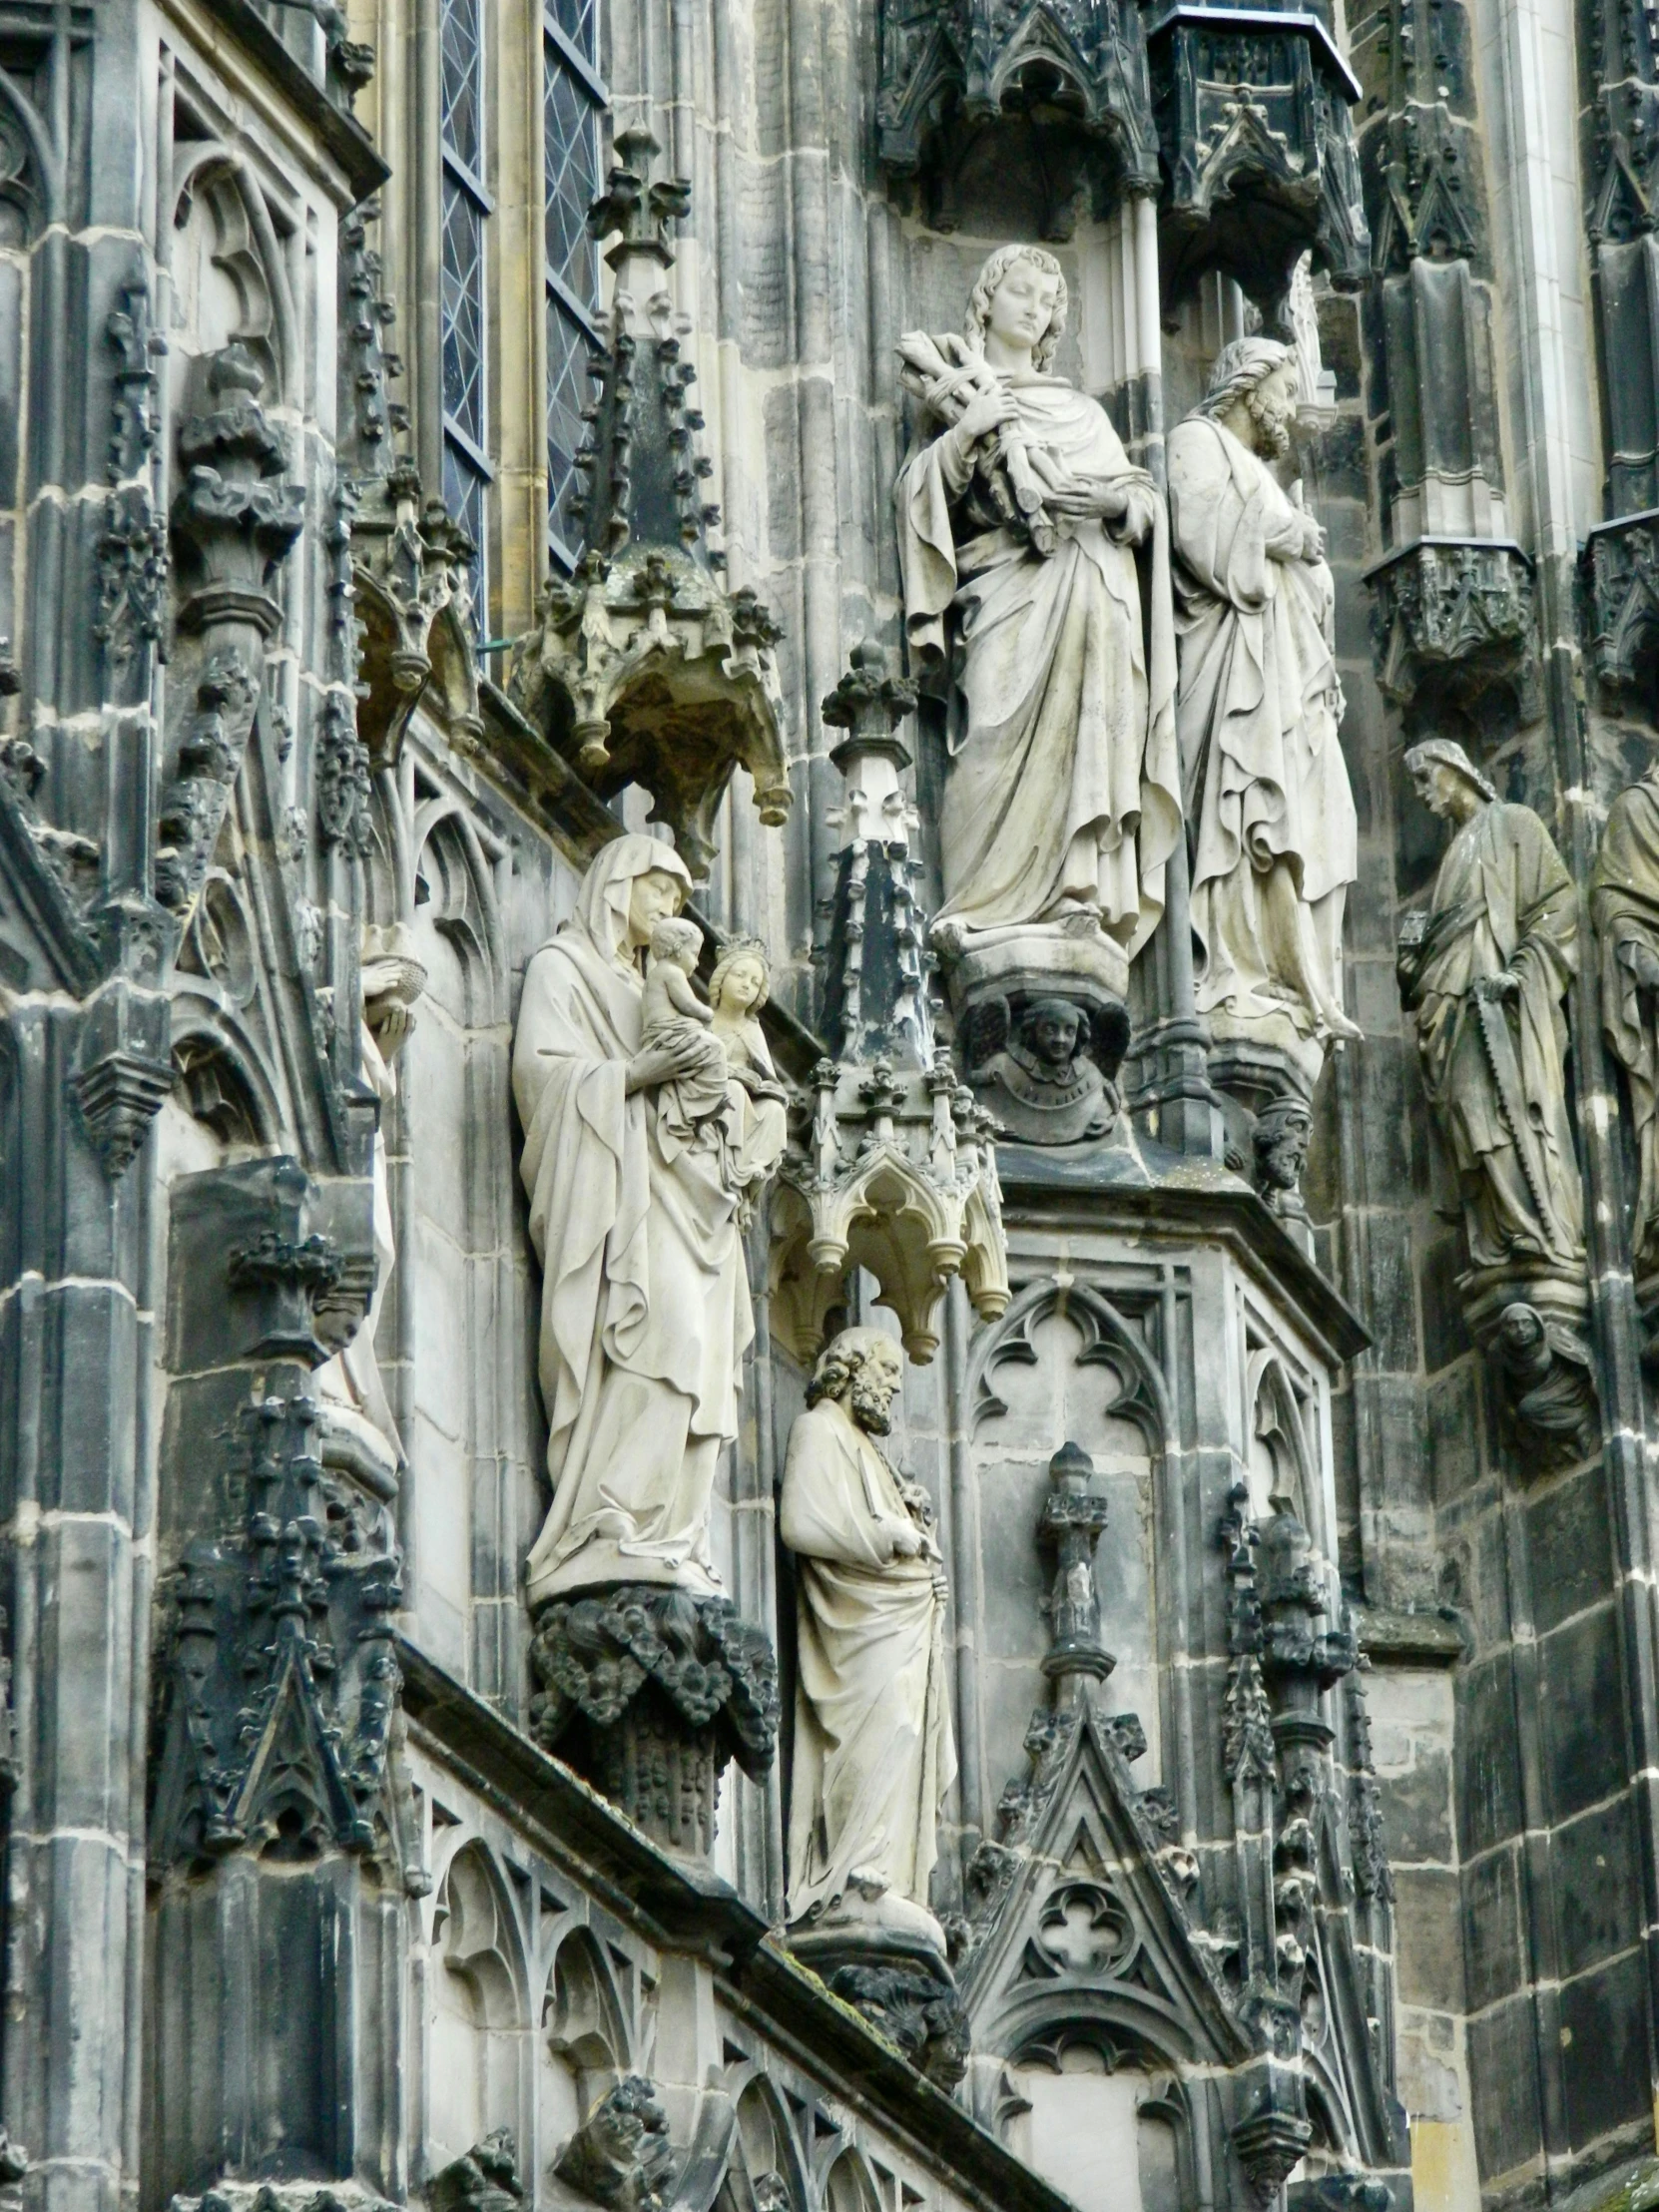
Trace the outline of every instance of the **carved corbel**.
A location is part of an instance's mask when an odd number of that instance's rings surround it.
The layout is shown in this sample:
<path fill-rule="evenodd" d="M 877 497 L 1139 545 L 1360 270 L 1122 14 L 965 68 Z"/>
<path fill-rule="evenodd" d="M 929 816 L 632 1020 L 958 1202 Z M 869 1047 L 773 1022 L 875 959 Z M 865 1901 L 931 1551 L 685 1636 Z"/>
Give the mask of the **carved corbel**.
<path fill-rule="evenodd" d="M 1495 684 L 1507 684 L 1514 696 L 1517 721 L 1533 720 L 1537 711 L 1537 661 L 1532 562 L 1519 546 L 1507 540 L 1426 538 L 1390 555 L 1365 573 L 1373 594 L 1372 631 L 1379 682 L 1389 697 L 1407 707 L 1427 688 L 1438 703 L 1467 699 Z"/>
<path fill-rule="evenodd" d="M 170 1053 L 170 1006 L 166 996 L 136 989 L 124 975 L 106 982 L 86 1012 L 71 1085 L 82 1120 L 112 1182 L 121 1180 L 174 1082 Z"/>

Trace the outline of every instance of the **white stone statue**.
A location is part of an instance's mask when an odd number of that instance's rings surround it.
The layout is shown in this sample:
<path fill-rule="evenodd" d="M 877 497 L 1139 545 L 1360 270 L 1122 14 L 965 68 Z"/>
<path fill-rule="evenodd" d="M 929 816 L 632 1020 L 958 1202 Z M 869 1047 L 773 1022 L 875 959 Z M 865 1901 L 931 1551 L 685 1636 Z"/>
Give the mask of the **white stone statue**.
<path fill-rule="evenodd" d="M 783 1155 L 787 1134 L 787 1092 L 777 1075 L 759 1015 L 770 994 L 770 964 L 763 941 L 752 936 L 727 939 L 719 953 L 708 985 L 713 1031 L 723 1047 L 731 1090 L 736 1150 L 733 1173 L 745 1194 L 745 1216 Z"/>
<path fill-rule="evenodd" d="M 924 1941 L 943 1955 L 943 1937 L 927 1906 L 938 1812 L 956 1771 L 944 1657 L 945 1581 L 925 1490 L 900 1478 L 878 1447 L 903 1371 L 897 1346 L 874 1330 L 852 1329 L 838 1335 L 822 1356 L 790 1441 L 781 1502 L 781 1534 L 798 1561 L 798 1662 L 788 1907 L 791 1924 L 846 1922 Z"/>
<path fill-rule="evenodd" d="M 385 1114 L 398 1091 L 394 1063 L 414 1026 L 413 1008 L 425 989 L 426 970 L 415 955 L 415 939 L 405 924 L 366 925 L 361 940 L 359 970 L 361 1005 L 359 1044 L 361 1077 L 381 1105 L 381 1126 L 376 1128 L 372 1153 L 372 1228 L 376 1275 L 371 1301 L 351 1340 L 317 1371 L 313 1387 L 319 1405 L 324 1456 L 343 1464 L 383 1494 L 388 1493 L 407 1461 L 378 1367 L 374 1341 L 396 1257 L 383 1126 Z"/>
<path fill-rule="evenodd" d="M 643 955 L 656 924 L 677 912 L 691 886 L 687 868 L 667 845 L 640 834 L 610 842 L 587 870 L 572 918 L 528 963 L 514 1047 L 514 1092 L 526 1136 L 520 1172 L 530 1200 L 530 1234 L 543 1270 L 539 1372 L 548 1420 L 553 1503 L 527 1564 L 530 1605 L 599 1583 L 636 1582 L 678 1586 L 698 1595 L 721 1594 L 709 1547 L 709 1506 L 721 1451 L 737 1432 L 741 1363 L 754 1329 L 740 1230 L 740 1208 L 782 1152 L 781 1116 L 767 1157 L 743 1086 L 730 1083 L 724 1142 L 675 1135 L 653 1096 L 664 1084 L 697 1082 L 723 1048 L 711 1027 L 688 1019 L 667 1043 L 645 1043 Z"/>
<path fill-rule="evenodd" d="M 947 769 L 939 831 L 944 901 L 933 926 L 941 941 L 969 946 L 975 934 L 1100 926 L 1131 953 L 1151 932 L 1162 909 L 1165 864 L 1180 831 L 1173 647 L 1163 509 L 1147 473 L 1131 466 L 1101 405 L 1048 370 L 1065 323 L 1067 292 L 1057 261 L 1038 247 L 1008 246 L 989 257 L 972 291 L 962 338 L 910 334 L 899 343 L 905 383 L 923 399 L 922 438 L 894 487 L 907 631 L 913 672 L 947 682 Z M 1134 547 L 1151 536 L 1153 595 L 1148 648 Z"/>
<path fill-rule="evenodd" d="M 1360 1034 L 1343 1010 L 1341 938 L 1347 887 L 1357 875 L 1357 820 L 1338 730 L 1344 705 L 1334 654 L 1334 587 L 1320 527 L 1280 485 L 1268 464 L 1287 452 L 1300 370 L 1292 347 L 1251 336 L 1228 343 L 1218 357 L 1206 399 L 1169 435 L 1168 474 L 1180 658 L 1179 725 L 1185 811 L 1195 830 L 1190 915 L 1205 953 L 1196 998 L 1215 1035 L 1282 1047 L 1316 1076 L 1328 1041 Z"/>

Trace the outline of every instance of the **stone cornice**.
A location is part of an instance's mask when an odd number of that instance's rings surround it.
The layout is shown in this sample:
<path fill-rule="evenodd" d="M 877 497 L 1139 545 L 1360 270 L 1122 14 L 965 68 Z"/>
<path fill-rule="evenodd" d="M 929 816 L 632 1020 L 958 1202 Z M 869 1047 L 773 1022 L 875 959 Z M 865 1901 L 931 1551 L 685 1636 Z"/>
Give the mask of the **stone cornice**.
<path fill-rule="evenodd" d="M 720 1981 L 722 1995 L 795 2063 L 902 2139 L 906 2149 L 981 2212 L 1073 2212 L 1068 2200 L 1001 2145 L 945 2093 L 921 2075 L 774 1940 L 764 1919 L 717 1875 L 664 1853 L 554 1757 L 548 1756 L 405 1637 L 397 1637 L 396 1658 L 404 1678 L 403 1705 L 418 1741 L 459 1780 L 480 1792 L 500 1816 L 530 1824 L 536 1840 L 652 1943 L 709 1959 Z"/>
<path fill-rule="evenodd" d="M 392 174 L 360 123 L 333 102 L 269 27 L 248 0 L 202 0 L 209 13 L 224 25 L 259 64 L 297 114 L 314 132 L 323 149 L 337 164 L 353 191 L 353 205 L 384 185 Z"/>
<path fill-rule="evenodd" d="M 1338 1364 L 1359 1357 L 1373 1342 L 1364 1322 L 1308 1256 L 1257 1192 L 1228 1172 L 1170 1156 L 1154 1146 L 1067 1157 L 999 1143 L 996 1156 L 1005 1216 L 1019 1229 L 1085 1226 L 1092 1234 L 1126 1230 L 1164 1245 L 1202 1243 L 1225 1246 L 1256 1280 L 1287 1302 L 1325 1355 Z"/>

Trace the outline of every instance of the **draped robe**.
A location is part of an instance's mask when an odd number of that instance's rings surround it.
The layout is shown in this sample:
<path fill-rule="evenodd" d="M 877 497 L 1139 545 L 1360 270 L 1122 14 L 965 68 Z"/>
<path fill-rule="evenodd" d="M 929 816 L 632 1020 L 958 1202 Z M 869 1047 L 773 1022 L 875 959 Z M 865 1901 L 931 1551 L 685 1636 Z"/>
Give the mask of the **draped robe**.
<path fill-rule="evenodd" d="M 1633 1260 L 1639 1275 L 1652 1273 L 1659 1263 L 1659 999 L 1639 986 L 1631 955 L 1641 950 L 1659 960 L 1659 785 L 1650 779 L 1622 791 L 1611 807 L 1590 889 L 1598 942 L 1602 1028 L 1609 1049 L 1627 1073 L 1639 1165 L 1639 1182 L 1632 1236 Z"/>
<path fill-rule="evenodd" d="M 1322 1034 L 1341 1005 L 1341 929 L 1347 886 L 1357 875 L 1357 817 L 1338 735 L 1341 696 L 1333 649 L 1334 585 L 1326 563 L 1274 557 L 1302 541 L 1303 519 L 1264 462 L 1218 421 L 1196 414 L 1178 424 L 1168 440 L 1169 487 L 1180 659 L 1178 722 L 1187 819 L 1196 826 L 1190 912 L 1206 956 L 1197 984 L 1198 1008 L 1247 1023 L 1287 1014 L 1304 1034 Z"/>
<path fill-rule="evenodd" d="M 665 845 L 636 835 L 608 844 L 588 871 L 574 918 L 529 961 L 514 1046 L 513 1089 L 526 1135 L 520 1173 L 530 1201 L 530 1234 L 544 1273 L 538 1368 L 548 1421 L 553 1503 L 528 1560 L 529 1602 L 614 1580 L 674 1584 L 705 1596 L 721 1589 L 709 1552 L 709 1506 L 722 1447 L 737 1435 L 740 1363 L 755 1331 L 726 1149 L 683 1143 L 661 1125 L 654 1089 L 626 1095 L 626 1066 L 640 1047 L 642 978 L 627 949 L 627 908 L 634 878 L 655 868 L 685 877 L 684 867 Z"/>
<path fill-rule="evenodd" d="M 1418 1051 L 1426 1090 L 1458 1172 L 1472 1269 L 1509 1267 L 1516 1257 L 1576 1275 L 1584 1269 L 1581 1187 L 1565 1098 L 1564 1059 L 1568 1033 L 1561 1003 L 1577 964 L 1575 897 L 1571 880 L 1538 817 L 1518 804 L 1489 803 L 1457 831 L 1440 864 L 1421 944 L 1403 956 L 1406 984 L 1416 1008 Z M 1507 971 L 1520 978 L 1519 998 L 1499 1002 L 1499 1012 L 1510 1036 L 1525 1115 L 1542 1168 L 1542 1207 L 1532 1193 L 1480 1031 L 1472 986 Z"/>
<path fill-rule="evenodd" d="M 782 1540 L 796 1553 L 799 1573 L 796 1720 L 789 1854 L 789 1920 L 831 1909 L 856 1875 L 872 1877 L 894 1896 L 926 1908 L 939 1808 L 956 1771 L 945 1675 L 943 1632 L 945 1602 L 934 1561 L 890 1556 L 878 1522 L 909 1517 L 896 1477 L 884 1457 L 839 1402 L 826 1397 L 794 1423 L 779 1511 Z"/>
<path fill-rule="evenodd" d="M 1174 720 L 1174 655 L 1163 510 L 1156 510 L 1150 648 L 1145 644 L 1135 554 L 1098 519 L 1057 519 L 1060 543 L 1045 560 L 1020 533 L 990 522 L 971 495 L 973 466 L 955 435 L 935 424 L 934 433 L 908 460 L 894 488 L 907 627 L 914 666 L 948 675 L 947 768 L 939 830 L 944 899 L 939 915 L 978 929 L 1054 920 L 1071 904 L 1097 903 L 1106 929 L 1138 950 L 1161 914 L 1165 865 L 1180 829 Z M 1102 407 L 1064 380 L 1033 372 L 1005 376 L 1027 445 L 1042 447 L 1064 473 L 1150 481 L 1131 466 Z"/>

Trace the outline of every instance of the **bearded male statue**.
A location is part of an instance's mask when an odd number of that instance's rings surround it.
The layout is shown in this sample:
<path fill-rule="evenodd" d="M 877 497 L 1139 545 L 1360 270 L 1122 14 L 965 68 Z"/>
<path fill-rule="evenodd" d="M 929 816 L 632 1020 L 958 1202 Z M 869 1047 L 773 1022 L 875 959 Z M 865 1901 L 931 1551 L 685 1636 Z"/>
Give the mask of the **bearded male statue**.
<path fill-rule="evenodd" d="M 820 1358 L 808 1394 L 808 1407 L 792 1430 L 781 1500 L 781 1533 L 798 1564 L 798 1677 L 789 1855 L 789 1921 L 859 1932 L 944 1955 L 944 1936 L 927 1907 L 938 1811 L 956 1771 L 944 1662 L 945 1583 L 926 1490 L 899 1477 L 874 1440 L 887 1432 L 902 1370 L 899 1349 L 876 1330 L 850 1329 L 837 1336 Z"/>
<path fill-rule="evenodd" d="M 1342 1007 L 1341 935 L 1347 887 L 1357 876 L 1357 818 L 1338 733 L 1344 703 L 1334 657 L 1334 587 L 1319 526 L 1280 486 L 1269 464 L 1287 452 L 1300 375 L 1293 348 L 1253 336 L 1223 347 L 1203 403 L 1170 433 L 1168 475 L 1179 647 L 1178 719 L 1185 812 L 1194 839 L 1190 915 L 1204 955 L 1196 1002 L 1217 1037 L 1284 1049 L 1309 1083 L 1317 1077 L 1328 1040 L 1360 1035 Z"/>

